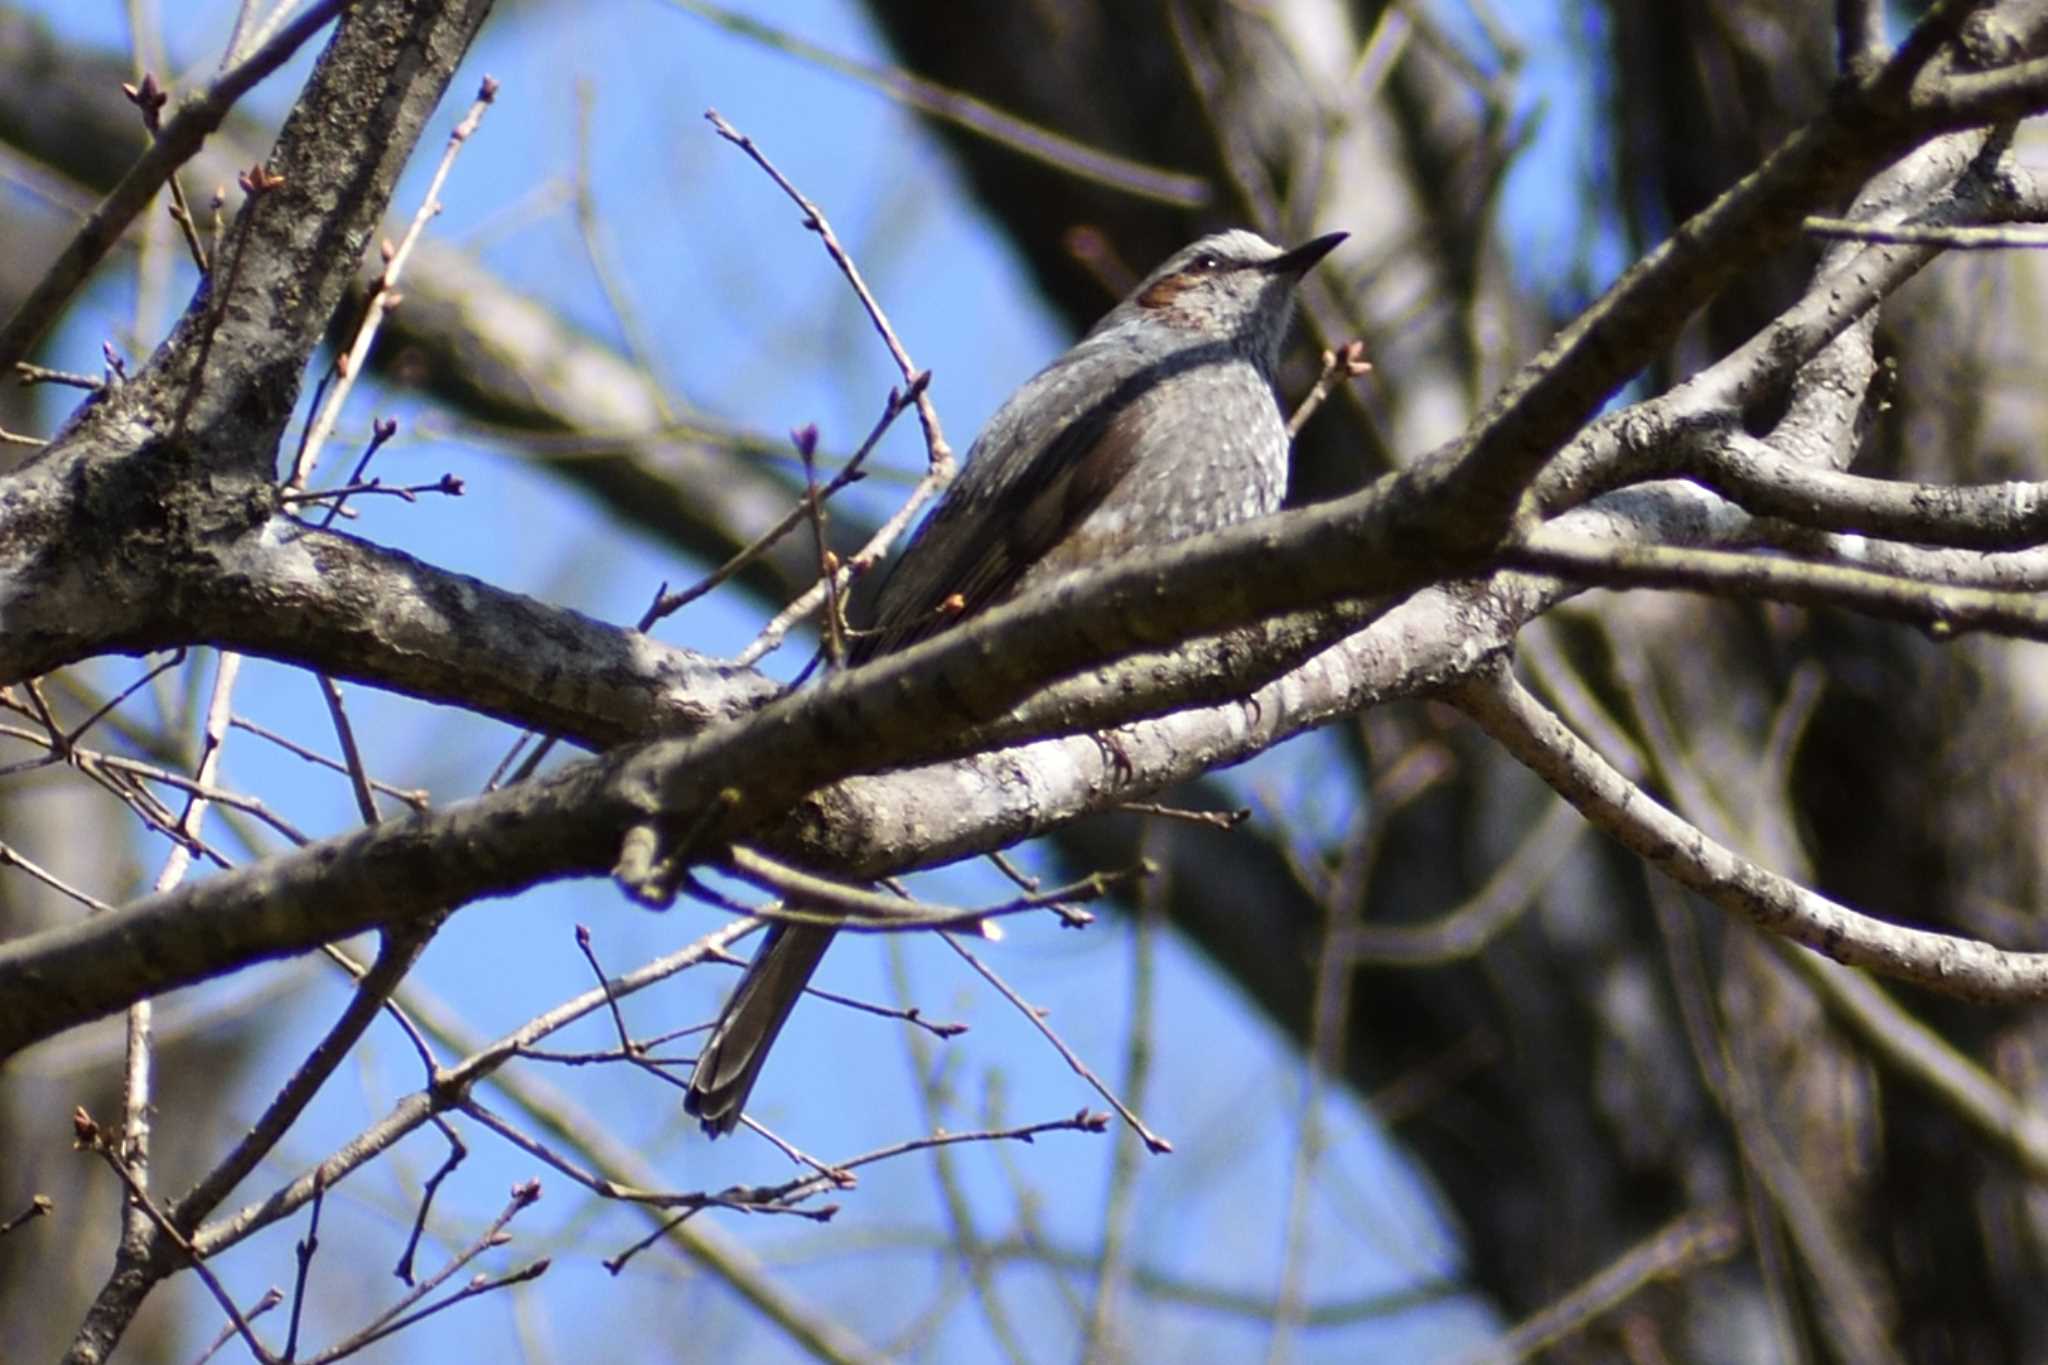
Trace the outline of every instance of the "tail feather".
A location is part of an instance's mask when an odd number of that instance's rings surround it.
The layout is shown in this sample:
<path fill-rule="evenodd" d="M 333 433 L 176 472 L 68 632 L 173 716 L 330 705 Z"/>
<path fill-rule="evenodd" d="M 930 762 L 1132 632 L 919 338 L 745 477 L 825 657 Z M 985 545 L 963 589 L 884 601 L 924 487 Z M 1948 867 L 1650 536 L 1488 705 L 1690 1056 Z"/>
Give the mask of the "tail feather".
<path fill-rule="evenodd" d="M 745 1104 L 775 1040 L 833 938 L 834 930 L 806 925 L 784 924 L 772 928 L 723 1008 L 720 1017 L 701 1050 L 683 1104 L 688 1113 L 698 1118 L 704 1131 L 715 1138 L 738 1127 Z"/>

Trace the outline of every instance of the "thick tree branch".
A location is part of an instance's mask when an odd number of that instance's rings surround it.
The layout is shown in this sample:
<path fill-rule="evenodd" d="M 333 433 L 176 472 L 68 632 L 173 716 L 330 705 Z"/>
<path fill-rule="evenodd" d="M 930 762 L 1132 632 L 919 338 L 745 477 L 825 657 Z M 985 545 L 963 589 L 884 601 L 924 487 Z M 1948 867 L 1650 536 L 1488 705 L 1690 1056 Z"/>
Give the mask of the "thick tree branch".
<path fill-rule="evenodd" d="M 44 462 L 9 481 L 0 504 L 0 579 L 7 629 L 0 637 L 0 683 L 19 681 L 94 655 L 203 643 L 293 663 L 431 701 L 457 705 L 598 748 L 657 733 L 693 731 L 756 709 L 779 689 L 763 676 L 432 566 L 399 552 L 264 511 L 276 496 L 268 482 L 253 482 L 222 511 L 220 481 L 195 491 L 161 482 L 149 467 L 123 462 L 144 484 L 133 494 L 187 515 L 170 527 L 114 523 L 74 497 L 73 465 Z M 247 511 L 241 525 L 211 526 L 236 511 Z"/>
<path fill-rule="evenodd" d="M 1862 967 L 1980 1003 L 2048 999 L 2048 953 L 2002 951 L 1982 942 L 1887 923 L 1862 915 L 1740 857 L 1660 804 L 1584 742 L 1501 668 L 1461 685 L 1449 698 L 1514 756 L 1580 809 L 1587 819 L 1665 875 L 1769 933 L 1782 936 L 1848 965 Z"/>
<path fill-rule="evenodd" d="M 1668 344 L 1674 320 L 1687 317 L 1722 291 L 1733 277 L 1795 238 L 1805 217 L 1832 204 L 1935 133 L 2022 116 L 2048 106 L 2048 79 L 2032 76 L 2001 81 L 1995 95 L 1950 76 L 1938 88 L 1962 92 L 1938 107 L 1914 84 L 1935 52 L 1910 41 L 1873 77 L 1845 88 L 1825 112 L 1787 139 L 1767 160 L 1624 273 L 1605 295 L 1570 324 L 1493 399 L 1470 431 L 1402 476 L 1443 496 L 1428 500 L 1436 519 L 1412 529 L 1413 553 L 1493 542 L 1506 533 L 1525 492 L 1557 450 L 1597 412 L 1600 406 Z M 2048 14 L 2029 13 L 2021 39 L 2030 46 L 2048 26 Z"/>
<path fill-rule="evenodd" d="M 1943 638 L 1965 631 L 1987 630 L 2038 641 L 2048 640 L 2048 605 L 2035 595 L 1921 582 L 1858 568 L 1713 549 L 1599 542 L 1552 528 L 1541 528 L 1508 553 L 1508 562 L 1530 572 L 1554 574 L 1585 586 L 1618 589 L 1654 587 L 1697 591 L 1732 598 L 1751 597 L 1808 606 L 1834 606 L 1917 625 Z"/>

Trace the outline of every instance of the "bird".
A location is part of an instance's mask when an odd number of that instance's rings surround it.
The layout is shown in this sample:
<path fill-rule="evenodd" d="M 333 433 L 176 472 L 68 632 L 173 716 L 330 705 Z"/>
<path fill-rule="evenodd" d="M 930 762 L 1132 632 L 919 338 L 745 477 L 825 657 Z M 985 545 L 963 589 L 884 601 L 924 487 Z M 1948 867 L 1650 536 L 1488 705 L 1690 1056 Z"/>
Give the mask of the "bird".
<path fill-rule="evenodd" d="M 1330 232 L 1286 251 L 1247 229 L 1207 235 L 1174 253 L 1141 281 L 1076 344 L 1033 376 L 1000 407 L 973 444 L 961 473 L 866 599 L 871 623 L 848 642 L 848 667 L 909 647 L 978 612 L 1109 559 L 1277 511 L 1285 494 L 1290 441 L 1272 383 L 1300 280 L 1348 234 Z M 713 1137 L 734 1130 L 774 1041 L 834 936 L 830 928 L 784 922 L 771 928 L 700 1049 L 684 1106 Z"/>

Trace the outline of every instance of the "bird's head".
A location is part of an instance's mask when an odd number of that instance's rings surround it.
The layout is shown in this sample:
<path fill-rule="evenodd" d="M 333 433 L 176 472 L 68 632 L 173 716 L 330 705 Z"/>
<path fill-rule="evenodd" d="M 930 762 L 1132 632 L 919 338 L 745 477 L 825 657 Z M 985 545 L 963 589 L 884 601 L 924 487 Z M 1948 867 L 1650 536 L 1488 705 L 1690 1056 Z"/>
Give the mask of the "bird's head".
<path fill-rule="evenodd" d="M 1294 289 L 1305 273 L 1347 236 L 1341 232 L 1324 235 L 1285 252 L 1252 231 L 1234 230 L 1209 235 L 1179 250 L 1144 279 L 1104 323 L 1139 321 L 1164 326 L 1207 339 L 1231 340 L 1265 367 L 1273 364 L 1292 313 Z"/>

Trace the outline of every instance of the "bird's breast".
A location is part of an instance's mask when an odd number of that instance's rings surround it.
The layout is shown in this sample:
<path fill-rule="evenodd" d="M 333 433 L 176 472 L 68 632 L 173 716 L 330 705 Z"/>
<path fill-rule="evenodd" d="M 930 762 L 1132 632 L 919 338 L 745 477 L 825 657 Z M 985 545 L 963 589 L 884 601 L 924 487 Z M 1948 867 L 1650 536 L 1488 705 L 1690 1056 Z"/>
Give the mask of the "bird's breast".
<path fill-rule="evenodd" d="M 1018 585 L 1020 590 L 1104 560 L 1210 531 L 1277 510 L 1285 493 L 1289 442 L 1271 388 L 1262 373 L 1248 361 L 1233 359 L 1194 368 L 1161 381 L 1119 414 L 1106 440 L 1115 446 L 1115 477 Z"/>

